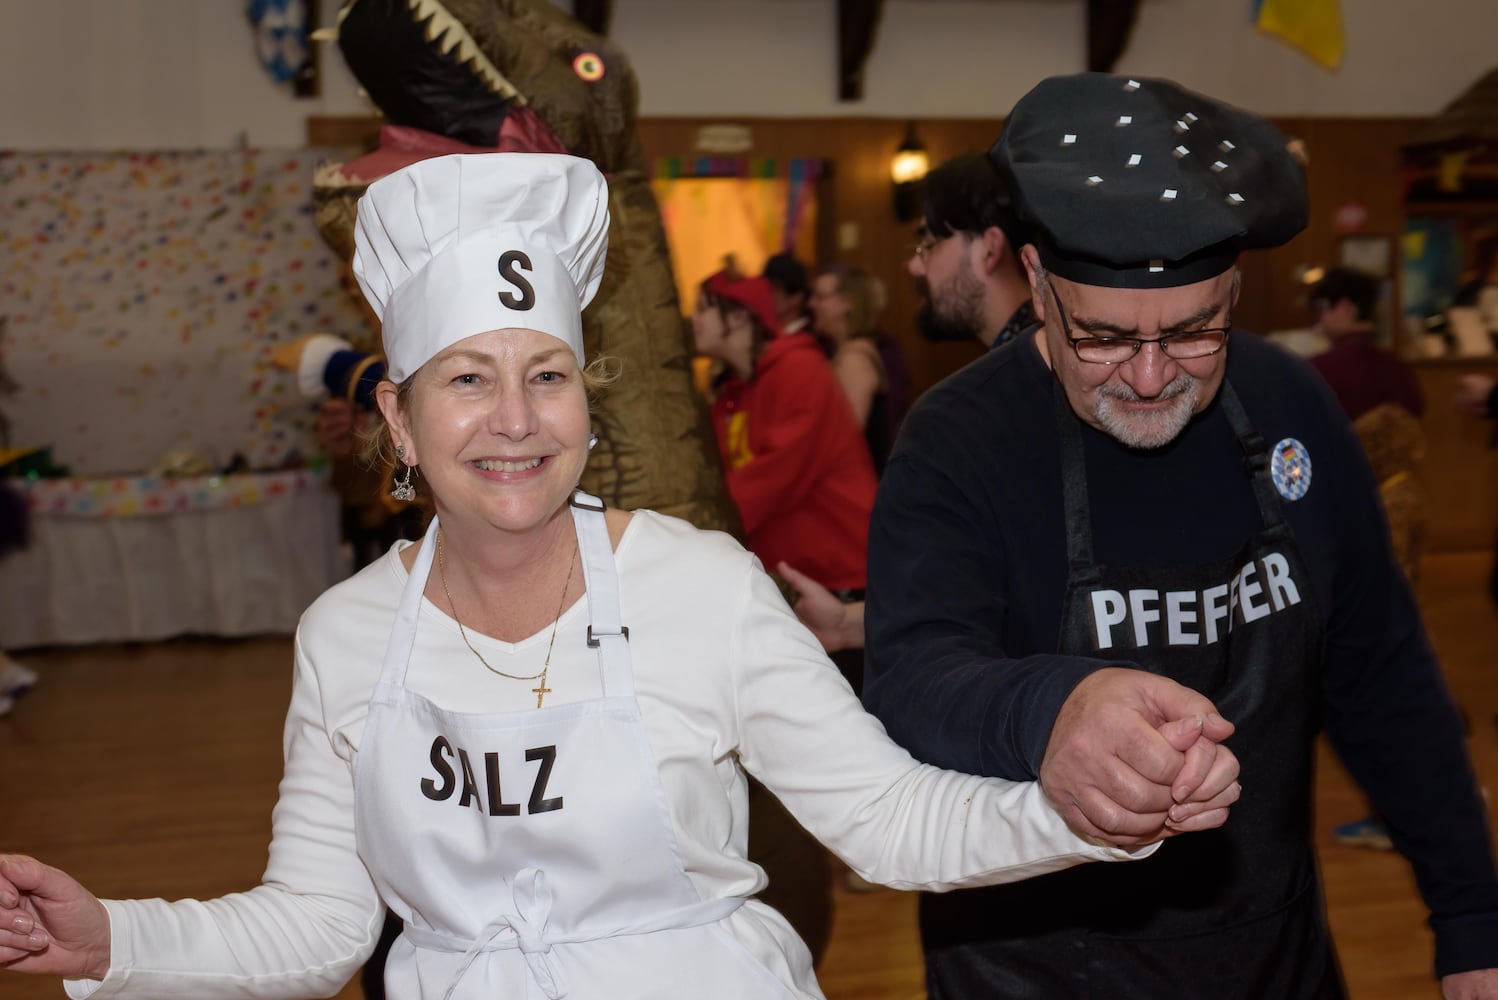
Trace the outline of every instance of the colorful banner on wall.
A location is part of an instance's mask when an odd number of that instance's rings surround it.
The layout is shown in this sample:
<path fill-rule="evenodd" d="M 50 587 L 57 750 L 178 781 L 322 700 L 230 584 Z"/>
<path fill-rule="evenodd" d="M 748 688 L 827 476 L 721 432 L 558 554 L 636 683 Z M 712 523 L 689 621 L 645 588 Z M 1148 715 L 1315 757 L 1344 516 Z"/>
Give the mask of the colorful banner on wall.
<path fill-rule="evenodd" d="M 703 279 L 724 266 L 725 257 L 732 256 L 737 267 L 746 274 L 758 274 L 770 255 L 790 251 L 809 266 L 816 264 L 816 184 L 823 175 L 823 160 L 797 159 L 779 163 L 773 160 L 732 157 L 702 157 L 694 159 L 664 159 L 658 162 L 653 189 L 661 209 L 682 308 L 689 312 L 694 306 L 697 287 Z"/>

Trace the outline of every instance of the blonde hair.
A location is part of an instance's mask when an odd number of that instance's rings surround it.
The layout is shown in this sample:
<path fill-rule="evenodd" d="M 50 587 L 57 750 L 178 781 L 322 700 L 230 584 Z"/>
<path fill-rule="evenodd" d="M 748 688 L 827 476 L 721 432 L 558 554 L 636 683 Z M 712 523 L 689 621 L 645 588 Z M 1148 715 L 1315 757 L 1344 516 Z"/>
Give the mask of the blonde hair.
<path fill-rule="evenodd" d="M 885 306 L 886 295 L 883 283 L 873 274 L 860 268 L 848 266 L 831 268 L 822 273 L 833 275 L 837 283 L 837 294 L 845 300 L 848 306 L 847 325 L 847 338 L 870 337 L 877 335 L 878 322 Z"/>

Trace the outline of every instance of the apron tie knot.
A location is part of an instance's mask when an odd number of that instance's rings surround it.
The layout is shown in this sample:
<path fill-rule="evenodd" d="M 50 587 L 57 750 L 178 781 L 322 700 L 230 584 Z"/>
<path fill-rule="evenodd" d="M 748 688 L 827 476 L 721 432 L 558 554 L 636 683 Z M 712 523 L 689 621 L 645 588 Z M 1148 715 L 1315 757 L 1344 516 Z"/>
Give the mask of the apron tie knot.
<path fill-rule="evenodd" d="M 518 947 L 524 956 L 529 970 L 536 983 L 550 1000 L 559 1000 L 567 994 L 561 971 L 553 963 L 551 955 L 552 944 L 546 940 L 545 933 L 553 901 L 553 897 L 544 872 L 534 867 L 525 867 L 518 872 L 510 888 L 516 911 L 508 920 L 508 925 L 515 933 Z"/>
<path fill-rule="evenodd" d="M 531 866 L 519 871 L 512 886 L 512 896 L 515 904 L 516 914 L 511 920 L 511 926 L 517 936 L 519 949 L 527 955 L 547 953 L 551 950 L 551 944 L 545 940 L 545 931 L 552 905 L 553 897 L 544 872 Z"/>
<path fill-rule="evenodd" d="M 456 976 L 444 995 L 444 1000 L 451 998 L 457 986 L 480 952 L 492 950 L 500 937 L 507 932 L 514 933 L 514 945 L 523 955 L 530 975 L 549 1000 L 561 1000 L 566 996 L 567 988 L 563 974 L 551 959 L 552 944 L 546 938 L 546 929 L 553 901 L 553 897 L 544 872 L 536 868 L 528 867 L 519 871 L 510 886 L 514 912 L 500 916 L 486 926 L 465 952 Z"/>

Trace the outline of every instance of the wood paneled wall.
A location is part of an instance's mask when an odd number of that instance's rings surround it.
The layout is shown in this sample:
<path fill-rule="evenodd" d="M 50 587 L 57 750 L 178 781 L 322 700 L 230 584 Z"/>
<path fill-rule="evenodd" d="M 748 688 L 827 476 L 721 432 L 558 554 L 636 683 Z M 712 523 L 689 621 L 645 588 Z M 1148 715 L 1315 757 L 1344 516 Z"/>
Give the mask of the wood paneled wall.
<path fill-rule="evenodd" d="M 1436 552 L 1484 549 L 1493 546 L 1498 535 L 1498 451 L 1494 451 L 1495 427 L 1492 421 L 1462 416 L 1452 404 L 1458 377 L 1471 372 L 1498 378 L 1498 359 L 1442 359 L 1417 362 L 1416 366 L 1427 407 L 1421 422 L 1426 436 L 1425 454 L 1417 472 L 1424 493 L 1427 513 L 1427 549 Z"/>

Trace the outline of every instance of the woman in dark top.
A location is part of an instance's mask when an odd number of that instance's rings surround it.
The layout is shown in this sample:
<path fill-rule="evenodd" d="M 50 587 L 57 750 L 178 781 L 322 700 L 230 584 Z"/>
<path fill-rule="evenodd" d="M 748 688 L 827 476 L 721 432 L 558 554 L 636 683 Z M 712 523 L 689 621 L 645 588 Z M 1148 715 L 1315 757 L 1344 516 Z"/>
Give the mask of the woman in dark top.
<path fill-rule="evenodd" d="M 877 471 L 882 469 L 910 400 L 908 370 L 898 341 L 877 326 L 885 304 L 885 290 L 877 278 L 868 272 L 847 266 L 825 269 L 813 282 L 811 301 L 814 329 L 833 362 L 834 369 L 867 440 Z"/>

